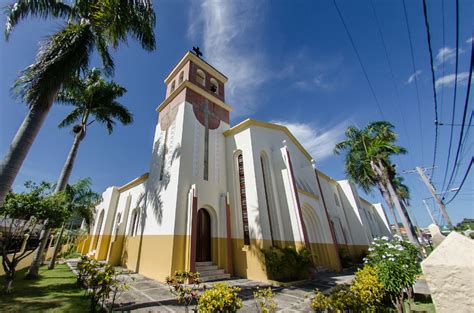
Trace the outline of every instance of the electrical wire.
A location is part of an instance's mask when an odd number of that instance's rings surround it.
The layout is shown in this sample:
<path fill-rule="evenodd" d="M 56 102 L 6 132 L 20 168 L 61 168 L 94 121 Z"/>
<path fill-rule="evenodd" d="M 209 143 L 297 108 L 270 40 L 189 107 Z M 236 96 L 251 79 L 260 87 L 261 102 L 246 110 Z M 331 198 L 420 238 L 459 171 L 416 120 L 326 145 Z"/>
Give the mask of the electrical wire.
<path fill-rule="evenodd" d="M 435 79 L 435 72 L 433 60 L 433 56 L 431 39 L 429 23 L 427 7 L 426 0 L 423 0 L 423 8 L 424 18 L 427 35 L 428 48 L 429 52 L 431 69 L 432 82 L 434 102 L 435 120 L 435 138 L 433 158 L 432 167 L 433 169 L 435 168 L 437 151 L 438 139 L 438 133 L 439 129 L 438 124 L 438 105 L 436 88 Z M 433 174 L 433 170 L 432 172 L 431 178 Z"/>
<path fill-rule="evenodd" d="M 424 160 L 423 143 L 424 142 L 423 137 L 423 133 L 421 119 L 421 107 L 419 91 L 418 83 L 417 78 L 417 73 L 414 59 L 414 55 L 413 48 L 411 32 L 409 24 L 406 6 L 405 0 L 402 0 L 406 25 L 408 34 L 410 49 L 412 65 L 417 97 L 418 113 L 418 122 L 420 134 L 421 144 L 421 153 L 422 161 Z"/>
<path fill-rule="evenodd" d="M 337 4 L 336 0 L 333 0 L 334 5 L 341 21 L 348 36 L 353 49 L 354 49 L 356 55 L 365 77 L 369 86 L 382 119 L 385 119 L 384 116 L 381 106 L 376 95 L 373 87 L 370 81 L 367 73 L 365 68 L 363 64 L 359 53 L 356 47 L 353 39 L 347 25 L 339 8 Z"/>
<path fill-rule="evenodd" d="M 457 168 L 459 167 L 458 160 L 462 145 L 465 124 L 466 122 L 466 118 L 468 110 L 469 99 L 471 86 L 471 82 L 474 63 L 474 40 L 471 43 L 471 55 L 470 66 L 467 85 L 466 96 L 463 113 L 461 129 L 460 128 L 459 140 L 457 148 L 456 153 L 453 170 L 452 170 L 448 184 L 448 190 L 453 180 L 454 174 Z"/>
<path fill-rule="evenodd" d="M 399 91 L 396 82 L 394 74 L 392 65 L 390 60 L 386 43 L 383 34 L 381 24 L 378 17 L 373 0 L 369 0 L 375 19 L 376 25 L 381 39 L 384 52 L 388 65 L 391 78 L 394 88 L 396 96 L 397 102 L 398 107 L 401 109 L 396 111 L 400 112 L 400 116 L 402 121 L 403 129 L 409 146 L 411 150 L 411 147 L 410 137 L 408 133 L 405 117 L 402 111 L 402 105 L 400 99 Z M 412 162 L 414 165 L 413 155 L 409 153 Z"/>
<path fill-rule="evenodd" d="M 446 205 L 452 202 L 456 197 L 459 193 L 463 186 L 467 178 L 473 163 L 474 163 L 474 156 L 473 158 L 472 156 L 471 161 L 465 173 L 461 183 L 456 192 L 451 199 L 446 202 Z"/>
<path fill-rule="evenodd" d="M 455 68 L 454 92 L 453 102 L 452 115 L 451 124 L 455 124 L 454 123 L 456 107 L 457 88 L 458 82 L 457 80 L 458 76 L 459 42 L 459 0 L 456 0 L 456 45 Z M 444 190 L 448 172 L 451 154 L 451 150 L 453 138 L 453 134 L 454 126 L 452 125 L 450 131 L 450 137 L 448 149 L 448 153 L 444 176 L 442 187 L 441 189 Z"/>

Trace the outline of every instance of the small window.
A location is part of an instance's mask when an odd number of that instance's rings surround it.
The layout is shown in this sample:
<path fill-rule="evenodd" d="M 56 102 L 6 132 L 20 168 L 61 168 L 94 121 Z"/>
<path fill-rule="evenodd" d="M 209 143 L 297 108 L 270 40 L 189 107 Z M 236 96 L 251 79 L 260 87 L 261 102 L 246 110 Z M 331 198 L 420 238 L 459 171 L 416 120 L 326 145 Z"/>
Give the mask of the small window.
<path fill-rule="evenodd" d="M 202 70 L 198 69 L 197 72 L 196 79 L 197 83 L 203 86 L 205 86 L 205 74 Z"/>
<path fill-rule="evenodd" d="M 170 93 L 174 92 L 175 88 L 175 82 L 174 80 L 171 84 Z"/>
<path fill-rule="evenodd" d="M 340 203 L 338 198 L 336 194 L 337 193 L 334 193 L 334 197 L 336 205 L 339 206 L 340 206 Z"/>
<path fill-rule="evenodd" d="M 184 79 L 184 73 L 182 70 L 179 76 L 178 85 L 182 84 Z"/>
<path fill-rule="evenodd" d="M 213 78 L 211 78 L 210 81 L 210 88 L 211 92 L 215 93 L 213 94 L 218 94 L 218 82 Z"/>

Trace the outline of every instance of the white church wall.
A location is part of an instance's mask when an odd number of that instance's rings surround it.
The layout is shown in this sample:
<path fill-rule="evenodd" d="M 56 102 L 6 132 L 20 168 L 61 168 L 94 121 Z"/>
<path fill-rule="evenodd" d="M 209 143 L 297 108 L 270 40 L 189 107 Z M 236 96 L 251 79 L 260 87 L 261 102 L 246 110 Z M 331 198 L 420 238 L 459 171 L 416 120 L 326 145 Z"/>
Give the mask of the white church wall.
<path fill-rule="evenodd" d="M 102 195 L 102 201 L 96 208 L 96 213 L 98 217 L 95 222 L 96 224 L 100 221 L 97 221 L 103 209 L 104 211 L 104 216 L 101 225 L 95 225 L 93 234 L 106 235 L 110 235 L 115 215 L 116 205 L 118 200 L 119 194 L 117 187 L 113 186 L 107 188 Z"/>
<path fill-rule="evenodd" d="M 386 213 L 385 209 L 382 203 L 374 203 L 373 205 L 376 212 L 377 223 L 378 223 L 382 234 L 380 235 L 390 237 L 391 235 L 390 226 Z"/>
<path fill-rule="evenodd" d="M 156 128 L 149 177 L 145 186 L 144 201 L 146 204 L 146 219 L 144 231 L 144 235 L 172 235 L 175 231 L 175 211 L 177 204 L 177 192 L 179 183 L 180 159 L 182 153 L 181 149 L 182 133 L 182 127 L 184 116 L 184 105 L 180 104 L 175 119 L 168 128 L 168 134 L 161 130 L 161 126 L 159 122 Z M 163 152 L 165 137 L 166 139 L 166 154 L 164 160 L 163 175 L 161 175 L 162 169 Z M 143 215 L 140 219 L 141 226 Z"/>
<path fill-rule="evenodd" d="M 349 181 L 345 180 L 342 180 L 337 182 L 341 189 L 340 197 L 342 201 L 342 204 L 345 210 L 349 228 L 354 245 L 368 245 L 369 241 L 366 232 L 364 228 L 364 223 L 359 210 L 358 202 L 355 197 L 356 194 Z"/>

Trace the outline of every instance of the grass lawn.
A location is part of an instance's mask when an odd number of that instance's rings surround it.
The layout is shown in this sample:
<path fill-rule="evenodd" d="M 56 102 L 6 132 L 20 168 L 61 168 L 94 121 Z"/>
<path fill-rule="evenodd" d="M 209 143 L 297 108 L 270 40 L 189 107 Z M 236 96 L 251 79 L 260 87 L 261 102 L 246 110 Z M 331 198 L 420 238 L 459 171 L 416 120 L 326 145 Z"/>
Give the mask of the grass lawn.
<path fill-rule="evenodd" d="M 13 284 L 14 292 L 10 295 L 0 294 L 0 312 L 87 312 L 89 308 L 89 301 L 83 296 L 84 292 L 76 283 L 76 277 L 65 263 L 64 265 L 57 265 L 54 270 L 47 270 L 46 266 L 40 267 L 40 278 L 36 280 L 24 280 L 26 269 L 19 271 Z M 4 284 L 3 275 L 0 279 L 0 284 Z"/>

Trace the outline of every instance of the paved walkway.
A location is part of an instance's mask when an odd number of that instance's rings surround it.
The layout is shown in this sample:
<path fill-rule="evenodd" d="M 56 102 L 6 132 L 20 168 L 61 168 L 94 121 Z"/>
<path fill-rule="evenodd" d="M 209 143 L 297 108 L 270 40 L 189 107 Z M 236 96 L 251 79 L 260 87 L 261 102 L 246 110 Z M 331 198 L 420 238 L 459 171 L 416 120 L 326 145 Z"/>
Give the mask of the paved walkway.
<path fill-rule="evenodd" d="M 119 312 L 185 312 L 184 307 L 178 304 L 173 296 L 169 291 L 168 286 L 158 281 L 150 279 L 136 273 L 130 273 L 127 277 L 129 289 L 122 293 L 116 301 L 120 306 Z M 322 291 L 326 291 L 338 284 L 349 282 L 354 278 L 353 274 L 349 272 L 336 273 L 330 272 L 319 272 L 315 280 L 310 281 L 297 286 L 287 287 L 276 287 L 272 286 L 274 297 L 278 306 L 278 312 L 311 312 L 309 304 L 313 290 L 317 288 Z M 243 300 L 243 308 L 238 312 L 256 312 L 255 303 L 253 299 L 253 293 L 257 287 L 264 288 L 270 285 L 246 279 L 236 278 L 223 281 L 230 285 L 237 286 L 241 288 L 240 296 Z M 76 262 L 71 261 L 67 263 L 74 269 Z M 212 283 L 205 283 L 206 287 L 210 287 L 214 284 Z"/>

